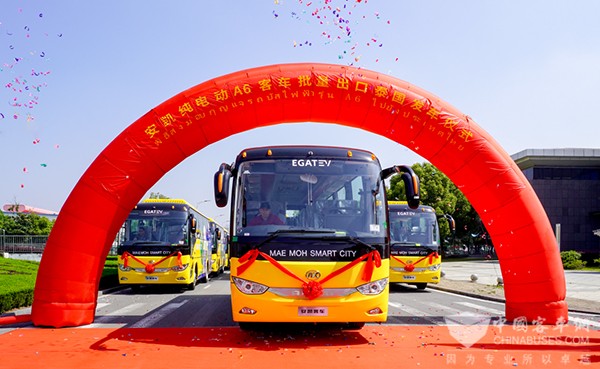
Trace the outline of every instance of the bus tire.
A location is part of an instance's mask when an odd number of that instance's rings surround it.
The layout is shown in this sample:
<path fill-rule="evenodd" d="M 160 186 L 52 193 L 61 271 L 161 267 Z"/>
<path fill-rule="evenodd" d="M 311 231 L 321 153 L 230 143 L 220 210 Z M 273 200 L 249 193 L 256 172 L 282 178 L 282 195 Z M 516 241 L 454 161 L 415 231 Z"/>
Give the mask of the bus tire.
<path fill-rule="evenodd" d="M 351 322 L 347 323 L 345 328 L 349 330 L 359 330 L 363 328 L 365 324 L 365 322 Z"/>
<path fill-rule="evenodd" d="M 427 283 L 416 283 L 415 286 L 416 284 L 417 289 L 422 290 L 426 289 L 427 285 Z"/>
<path fill-rule="evenodd" d="M 244 331 L 255 331 L 259 330 L 259 323 L 253 322 L 238 322 L 238 324 L 241 330 Z"/>
<path fill-rule="evenodd" d="M 209 261 L 208 260 L 206 264 L 204 267 L 204 272 L 203 277 L 200 278 L 200 282 L 203 283 L 208 283 L 209 279 L 209 275 L 211 272 L 210 265 L 211 267 L 211 262 Z"/>
<path fill-rule="evenodd" d="M 188 284 L 188 290 L 195 290 L 197 281 L 197 272 L 195 267 L 193 270 L 192 280 L 190 284 Z"/>

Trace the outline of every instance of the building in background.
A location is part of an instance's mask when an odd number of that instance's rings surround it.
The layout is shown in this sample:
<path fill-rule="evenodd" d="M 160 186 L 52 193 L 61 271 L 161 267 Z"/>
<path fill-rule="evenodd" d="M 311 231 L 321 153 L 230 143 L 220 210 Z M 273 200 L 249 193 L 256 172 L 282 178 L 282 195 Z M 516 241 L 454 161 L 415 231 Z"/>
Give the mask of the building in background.
<path fill-rule="evenodd" d="M 55 220 L 58 216 L 58 212 L 20 204 L 19 205 L 15 204 L 5 204 L 2 208 L 2 214 L 12 216 L 21 213 L 33 213 L 47 218 L 51 220 Z"/>
<path fill-rule="evenodd" d="M 561 149 L 529 149 L 513 154 L 512 158 L 522 171 L 531 184 L 545 209 L 551 223 L 557 233 L 561 251 L 574 250 L 592 256 L 600 255 L 600 237 L 593 232 L 600 229 L 600 149 L 570 148 Z"/>

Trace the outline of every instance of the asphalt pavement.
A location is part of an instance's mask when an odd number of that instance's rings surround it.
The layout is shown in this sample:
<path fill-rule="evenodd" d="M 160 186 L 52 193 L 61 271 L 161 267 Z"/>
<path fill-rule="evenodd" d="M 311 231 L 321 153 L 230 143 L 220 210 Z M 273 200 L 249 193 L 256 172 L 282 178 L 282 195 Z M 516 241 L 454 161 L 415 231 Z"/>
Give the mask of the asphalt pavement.
<path fill-rule="evenodd" d="M 498 286 L 499 279 L 502 282 L 502 274 L 498 260 L 475 260 L 471 261 L 443 261 L 442 266 L 442 282 L 439 286 L 443 289 L 456 290 L 456 292 L 468 292 L 468 290 L 475 290 L 480 291 L 485 289 L 470 287 L 475 286 L 483 287 L 488 286 Z M 600 312 L 600 272 L 594 271 L 572 270 L 565 270 L 566 292 L 566 298 L 568 305 L 576 310 L 591 312 L 595 313 Z M 463 283 L 442 283 L 445 281 L 452 282 L 454 281 Z M 436 288 L 435 284 L 430 287 Z"/>

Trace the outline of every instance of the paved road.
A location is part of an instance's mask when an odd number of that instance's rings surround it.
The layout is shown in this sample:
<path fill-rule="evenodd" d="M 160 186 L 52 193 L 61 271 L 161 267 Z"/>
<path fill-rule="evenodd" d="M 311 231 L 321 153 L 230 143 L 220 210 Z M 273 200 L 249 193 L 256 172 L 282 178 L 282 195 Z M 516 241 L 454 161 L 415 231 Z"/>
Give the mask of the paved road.
<path fill-rule="evenodd" d="M 497 260 L 489 261 L 478 260 L 480 261 L 465 261 L 457 262 L 447 261 L 443 262 L 442 270 L 446 279 L 461 281 L 471 281 L 471 275 L 476 275 L 478 278 L 476 283 L 491 285 L 497 285 L 497 279 L 502 276 L 499 264 Z M 600 303 L 600 272 L 582 271 L 576 271 L 566 270 L 565 274 L 567 293 L 567 297 L 585 300 L 594 301 Z"/>
<path fill-rule="evenodd" d="M 135 293 L 129 288 L 120 289 L 111 293 L 99 295 L 96 318 L 93 324 L 80 328 L 131 328 L 208 327 L 233 327 L 238 325 L 232 321 L 231 315 L 229 274 L 225 273 L 206 284 L 199 284 L 194 291 L 182 291 L 170 288 L 144 288 Z M 390 295 L 388 320 L 384 325 L 394 325 L 419 326 L 432 325 L 445 326 L 452 323 L 452 318 L 466 313 L 478 316 L 492 326 L 503 320 L 504 312 L 504 303 L 479 299 L 433 289 L 419 290 L 411 286 L 395 284 L 390 286 Z M 569 323 L 582 325 L 600 331 L 600 315 L 569 313 Z M 29 323 L 8 327 L 0 327 L 0 335 L 18 327 L 27 327 Z M 29 314 L 28 309 L 23 309 L 16 314 Z"/>
<path fill-rule="evenodd" d="M 0 327 L 0 345 L 6 350 L 1 362 L 15 369 L 35 367 L 53 368 L 164 367 L 197 367 L 203 358 L 210 367 L 289 367 L 292 362 L 302 366 L 337 367 L 363 367 L 372 366 L 417 368 L 462 367 L 521 366 L 552 368 L 579 367 L 600 362 L 600 355 L 595 354 L 600 340 L 600 314 L 569 313 L 568 327 L 503 327 L 504 304 L 431 289 L 422 290 L 399 284 L 390 285 L 389 320 L 383 325 L 369 324 L 359 332 L 320 331 L 304 333 L 300 331 L 246 333 L 238 329 L 231 319 L 228 273 L 199 286 L 193 291 L 180 291 L 169 289 L 144 289 L 135 293 L 129 288 L 101 294 L 98 300 L 96 319 L 93 324 L 70 329 L 34 329 L 27 323 L 9 327 Z M 495 275 L 494 265 L 466 265 L 445 263 L 447 277 L 464 278 L 461 273 L 479 271 L 481 282 Z M 31 313 L 27 308 L 16 314 Z"/>

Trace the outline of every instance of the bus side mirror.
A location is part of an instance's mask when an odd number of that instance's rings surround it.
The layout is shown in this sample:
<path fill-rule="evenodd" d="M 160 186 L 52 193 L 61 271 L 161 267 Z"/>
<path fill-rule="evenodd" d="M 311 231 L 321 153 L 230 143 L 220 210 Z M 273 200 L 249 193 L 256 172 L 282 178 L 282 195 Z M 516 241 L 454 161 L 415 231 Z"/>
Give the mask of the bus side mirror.
<path fill-rule="evenodd" d="M 411 209 L 418 209 L 420 202 L 420 184 L 418 176 L 414 172 L 409 166 L 403 165 L 397 165 L 392 167 L 381 170 L 381 178 L 384 180 L 393 174 L 400 174 L 401 178 L 405 185 L 406 193 L 406 200 L 408 204 Z"/>
<path fill-rule="evenodd" d="M 456 230 L 456 227 L 454 218 L 449 214 L 444 214 L 443 217 L 448 221 L 449 227 L 452 233 L 454 234 Z"/>
<path fill-rule="evenodd" d="M 217 171 L 214 176 L 214 194 L 216 205 L 219 207 L 225 207 L 228 202 L 228 196 L 229 184 L 231 177 L 231 168 L 228 164 L 222 163 Z"/>
<path fill-rule="evenodd" d="M 197 229 L 197 221 L 195 217 L 191 216 L 190 221 L 190 230 L 192 234 L 195 234 Z"/>

